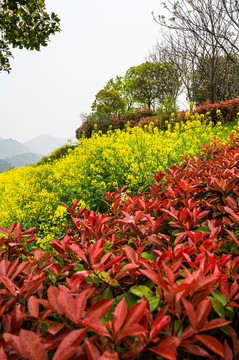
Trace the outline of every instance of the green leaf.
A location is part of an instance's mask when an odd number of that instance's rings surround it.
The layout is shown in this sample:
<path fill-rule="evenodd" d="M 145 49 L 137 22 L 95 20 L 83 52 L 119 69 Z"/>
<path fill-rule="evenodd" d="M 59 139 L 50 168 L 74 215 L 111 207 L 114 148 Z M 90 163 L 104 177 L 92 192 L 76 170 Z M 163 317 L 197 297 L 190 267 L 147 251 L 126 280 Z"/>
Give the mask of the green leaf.
<path fill-rule="evenodd" d="M 206 232 L 210 232 L 210 230 L 208 226 L 203 226 L 198 228 L 197 227 L 196 231 L 203 232 L 203 233 Z"/>
<path fill-rule="evenodd" d="M 150 310 L 150 312 L 152 312 L 158 307 L 159 303 L 159 298 L 155 298 L 156 297 L 152 298 L 147 298 L 149 302 Z"/>
<path fill-rule="evenodd" d="M 217 298 L 210 297 L 211 301 L 212 301 L 214 310 L 215 310 L 220 317 L 225 318 L 225 311 L 223 306 L 221 302 L 216 299 Z"/>
<path fill-rule="evenodd" d="M 48 278 L 50 279 L 52 283 L 56 283 L 57 279 L 57 277 L 53 274 L 49 274 Z"/>
<path fill-rule="evenodd" d="M 111 299 L 113 298 L 113 295 L 111 291 L 110 287 L 108 287 L 102 292 L 104 293 L 102 293 L 100 298 L 102 299 L 106 298 Z"/>
<path fill-rule="evenodd" d="M 85 270 L 84 266 L 81 264 L 77 265 L 76 268 L 75 266 L 73 270 L 76 272 Z"/>
<path fill-rule="evenodd" d="M 227 302 L 227 300 L 223 294 L 222 295 L 221 291 L 217 290 L 213 290 L 211 294 L 212 294 L 214 298 L 218 300 L 223 306 L 223 307 L 226 306 Z"/>
<path fill-rule="evenodd" d="M 137 303 L 137 297 L 132 294 L 127 293 L 125 296 L 125 299 L 127 304 L 129 308 L 135 304 Z"/>
<path fill-rule="evenodd" d="M 142 254 L 141 254 L 143 258 L 153 261 L 155 261 L 155 257 L 151 254 L 147 252 L 142 252 Z"/>
<path fill-rule="evenodd" d="M 135 286 L 131 287 L 130 292 L 131 293 L 138 297 L 143 298 L 141 297 L 145 296 L 149 302 L 150 310 L 151 312 L 155 310 L 158 307 L 159 303 L 159 298 L 156 298 L 152 291 L 146 286 L 144 285 L 138 285 L 140 286 Z"/>
<path fill-rule="evenodd" d="M 134 286 L 130 288 L 130 292 L 137 296 L 141 298 L 144 296 L 149 297 L 154 297 L 153 293 L 152 292 L 147 286 L 142 285 L 136 286 L 138 285 Z"/>
<path fill-rule="evenodd" d="M 230 336 L 229 327 L 231 326 L 227 325 L 225 326 L 220 327 L 220 330 L 227 335 Z"/>

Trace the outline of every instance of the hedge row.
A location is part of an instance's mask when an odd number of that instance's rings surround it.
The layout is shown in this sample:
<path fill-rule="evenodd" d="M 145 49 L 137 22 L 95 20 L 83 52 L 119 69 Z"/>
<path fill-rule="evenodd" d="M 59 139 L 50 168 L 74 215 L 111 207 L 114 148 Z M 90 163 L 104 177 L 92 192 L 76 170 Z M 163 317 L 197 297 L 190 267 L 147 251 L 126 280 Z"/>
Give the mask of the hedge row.
<path fill-rule="evenodd" d="M 79 140 L 82 136 L 90 137 L 93 131 L 101 131 L 105 133 L 110 129 L 124 129 L 125 125 L 130 127 L 147 125 L 152 122 L 161 129 L 164 130 L 167 128 L 167 122 L 171 122 L 173 120 L 186 122 L 190 116 L 198 114 L 204 116 L 204 118 L 212 120 L 215 125 L 219 121 L 226 123 L 234 121 L 238 117 L 239 109 L 239 99 L 235 99 L 224 101 L 217 103 L 211 104 L 209 100 L 204 103 L 190 112 L 186 111 L 182 111 L 171 114 L 162 114 L 158 115 L 157 112 L 142 109 L 132 113 L 123 114 L 119 116 L 111 116 L 102 114 L 98 117 L 89 117 L 76 131 L 76 136 Z"/>

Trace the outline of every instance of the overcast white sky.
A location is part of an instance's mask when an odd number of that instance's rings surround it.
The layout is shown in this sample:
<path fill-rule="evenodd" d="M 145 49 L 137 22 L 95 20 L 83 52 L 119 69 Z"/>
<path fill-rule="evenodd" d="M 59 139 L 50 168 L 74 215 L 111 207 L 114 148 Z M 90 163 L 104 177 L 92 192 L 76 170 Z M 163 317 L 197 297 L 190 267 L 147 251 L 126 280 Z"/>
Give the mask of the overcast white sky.
<path fill-rule="evenodd" d="M 10 74 L 4 72 L 0 73 L 0 108 L 1 138 L 12 138 L 22 142 L 29 140 L 41 134 L 47 134 L 62 138 L 74 138 L 76 129 L 80 124 L 80 112 L 89 113 L 96 93 L 103 88 L 109 79 L 118 75 L 123 75 L 129 67 L 138 65 L 144 61 L 160 36 L 160 26 L 153 20 L 152 11 L 156 14 L 163 14 L 163 7 L 160 0 L 46 0 L 47 9 L 56 12 L 61 20 L 61 33 L 51 37 L 51 41 L 48 46 L 39 52 L 13 49 L 12 70 Z"/>

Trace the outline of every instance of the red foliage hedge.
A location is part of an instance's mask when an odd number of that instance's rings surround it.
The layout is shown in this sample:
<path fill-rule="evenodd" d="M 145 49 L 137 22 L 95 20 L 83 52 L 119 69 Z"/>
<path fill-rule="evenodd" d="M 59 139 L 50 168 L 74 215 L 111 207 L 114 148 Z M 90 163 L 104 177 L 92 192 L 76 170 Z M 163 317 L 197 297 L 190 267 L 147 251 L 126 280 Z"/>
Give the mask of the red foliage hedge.
<path fill-rule="evenodd" d="M 192 111 L 192 114 L 198 113 L 199 114 L 205 114 L 210 111 L 210 115 L 213 122 L 216 123 L 219 119 L 218 114 L 217 116 L 217 112 L 219 109 L 222 115 L 224 123 L 234 121 L 237 117 L 237 113 L 239 113 L 239 100 L 238 98 L 234 98 L 226 101 L 222 101 L 218 103 L 213 103 L 213 104 L 208 100 L 196 108 Z"/>
<path fill-rule="evenodd" d="M 80 127 L 76 131 L 76 137 L 79 139 L 82 135 L 84 133 L 86 137 L 90 137 L 94 129 L 94 125 L 97 124 L 97 129 L 105 133 L 111 128 L 112 130 L 117 129 L 123 129 L 127 123 L 131 127 L 138 126 L 138 125 L 142 126 L 147 125 L 151 122 L 153 122 L 155 126 L 159 127 L 161 129 L 165 129 L 168 127 L 164 124 L 166 120 L 170 121 L 171 116 L 168 114 L 155 115 L 157 114 L 155 112 L 143 109 L 133 113 L 124 114 L 118 117 L 110 117 L 98 120 L 89 119 Z M 191 110 L 191 115 L 200 114 L 205 114 L 210 113 L 211 120 L 216 124 L 219 120 L 225 123 L 234 121 L 236 119 L 239 112 L 239 99 L 235 98 L 233 99 L 213 104 L 208 100 L 196 108 L 192 112 Z M 175 112 L 175 118 L 185 122 L 187 120 L 186 111 Z M 219 109 L 221 113 L 221 116 L 218 116 L 217 112 Z"/>
<path fill-rule="evenodd" d="M 200 358 L 228 360 L 239 358 L 239 320 L 238 316 L 239 298 L 238 280 L 239 276 L 239 199 L 239 139 L 232 134 L 225 146 L 215 139 L 211 146 L 203 146 L 203 155 L 194 158 L 187 156 L 182 164 L 173 166 L 165 173 L 157 173 L 149 192 L 131 196 L 124 188 L 107 194 L 109 211 L 104 214 L 89 211 L 84 208 L 77 209 L 78 200 L 68 209 L 71 219 L 64 225 L 66 233 L 63 239 L 52 239 L 53 253 L 43 252 L 33 247 L 35 240 L 33 228 L 23 232 L 21 225 L 13 224 L 9 230 L 1 227 L 0 231 L 5 234 L 0 240 L 0 312 L 1 316 L 0 359 L 80 359 L 84 360 L 107 359 L 193 359 Z"/>

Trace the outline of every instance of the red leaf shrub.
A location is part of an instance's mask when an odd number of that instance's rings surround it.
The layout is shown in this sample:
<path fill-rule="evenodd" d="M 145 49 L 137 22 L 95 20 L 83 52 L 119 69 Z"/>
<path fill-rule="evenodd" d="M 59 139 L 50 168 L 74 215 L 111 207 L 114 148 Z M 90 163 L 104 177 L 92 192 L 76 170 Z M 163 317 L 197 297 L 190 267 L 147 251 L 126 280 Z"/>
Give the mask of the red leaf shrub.
<path fill-rule="evenodd" d="M 90 118 L 80 127 L 76 131 L 76 136 L 78 139 L 83 136 L 83 132 L 86 137 L 90 137 L 95 125 L 97 125 L 97 130 L 101 130 L 104 134 L 111 128 L 112 130 L 119 129 L 124 129 L 126 125 L 131 127 L 148 125 L 152 123 L 160 129 L 165 130 L 168 126 L 164 123 L 167 121 L 171 122 L 172 118 L 169 113 L 157 115 L 152 111 L 142 109 L 135 112 L 120 115 L 119 117 L 109 116 L 105 116 L 104 120 L 98 121 L 94 121 Z M 237 119 L 239 111 L 239 99 L 237 98 L 232 99 L 211 104 L 210 99 L 191 111 L 190 115 L 195 115 L 196 113 L 200 115 L 210 116 L 212 122 L 216 124 L 219 120 L 224 123 L 231 122 Z M 185 110 L 174 113 L 174 117 L 177 121 L 181 121 L 185 122 L 188 118 L 188 111 Z M 220 110 L 220 116 L 218 113 Z"/>
<path fill-rule="evenodd" d="M 194 359 L 198 357 L 218 359 L 239 359 L 238 335 L 239 323 L 237 310 L 239 306 L 239 255 L 238 251 L 239 235 L 239 139 L 233 134 L 225 146 L 216 140 L 209 146 L 204 146 L 202 156 L 184 158 L 184 162 L 168 169 L 166 173 L 157 173 L 148 193 L 130 196 L 125 187 L 107 195 L 109 209 L 107 213 L 101 214 L 77 207 L 78 200 L 68 209 L 71 219 L 64 225 L 66 233 L 63 239 L 51 239 L 54 253 L 42 252 L 34 247 L 34 228 L 22 233 L 22 226 L 14 224 L 8 229 L 0 229 L 5 235 L 1 237 L 0 270 L 1 358 L 6 359 L 121 359 Z"/>
<path fill-rule="evenodd" d="M 207 115 L 205 114 L 210 113 L 211 120 L 215 123 L 216 125 L 217 121 L 221 120 L 218 116 L 217 111 L 220 110 L 222 118 L 224 123 L 231 122 L 235 120 L 239 111 L 239 99 L 237 98 L 236 98 L 228 100 L 219 102 L 220 103 L 214 103 L 212 104 L 209 99 L 203 103 L 199 106 L 194 109 L 190 114 L 195 115 L 197 112 L 200 116 L 202 114 Z M 186 119 L 186 113 L 185 111 L 181 111 L 176 115 L 180 115 L 180 119 L 183 121 L 187 120 Z"/>

